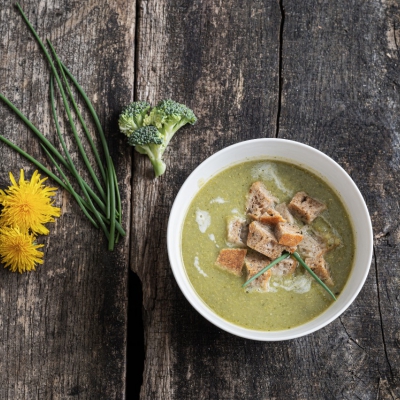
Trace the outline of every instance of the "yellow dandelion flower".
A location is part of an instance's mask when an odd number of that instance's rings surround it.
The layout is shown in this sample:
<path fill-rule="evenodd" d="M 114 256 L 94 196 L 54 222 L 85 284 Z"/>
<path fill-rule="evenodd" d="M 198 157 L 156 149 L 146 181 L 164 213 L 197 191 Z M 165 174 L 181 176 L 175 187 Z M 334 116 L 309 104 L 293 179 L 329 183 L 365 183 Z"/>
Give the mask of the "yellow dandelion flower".
<path fill-rule="evenodd" d="M 47 235 L 50 231 L 43 225 L 48 222 L 54 222 L 54 217 L 60 217 L 60 208 L 54 207 L 51 197 L 55 195 L 57 188 L 47 187 L 43 183 L 48 178 L 40 179 L 39 171 L 35 171 L 30 181 L 25 181 L 24 176 L 24 171 L 21 169 L 19 183 L 17 183 L 11 172 L 9 177 L 13 185 L 4 191 L 0 189 L 0 204 L 4 206 L 0 218 L 0 226 L 19 227 L 22 232 L 31 230 L 33 233 Z"/>
<path fill-rule="evenodd" d="M 43 264 L 43 252 L 39 251 L 39 248 L 43 247 L 43 245 L 35 244 L 35 239 L 34 235 L 20 231 L 18 227 L 15 228 L 8 227 L 0 229 L 0 255 L 1 261 L 6 269 L 8 266 L 12 272 L 17 272 L 22 273 L 28 271 L 35 270 L 36 264 Z"/>

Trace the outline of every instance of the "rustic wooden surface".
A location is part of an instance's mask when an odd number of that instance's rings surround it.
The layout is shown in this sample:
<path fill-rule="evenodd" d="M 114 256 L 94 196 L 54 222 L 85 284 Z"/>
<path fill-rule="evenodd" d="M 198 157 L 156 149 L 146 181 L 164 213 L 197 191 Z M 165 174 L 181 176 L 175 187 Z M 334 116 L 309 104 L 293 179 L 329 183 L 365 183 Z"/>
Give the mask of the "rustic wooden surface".
<path fill-rule="evenodd" d="M 398 3 L 394 1 L 264 1 L 189 1 L 139 1 L 136 97 L 154 102 L 168 95 L 191 106 L 200 117 L 197 126 L 182 130 L 166 156 L 169 166 L 166 174 L 160 180 L 152 180 L 147 159 L 134 155 L 133 193 L 132 266 L 142 280 L 146 353 L 141 399 L 394 399 L 400 397 L 400 290 L 398 204 L 399 159 L 400 53 L 400 12 Z M 191 171 L 210 154 L 238 141 L 260 137 L 288 138 L 309 144 L 325 152 L 340 163 L 352 176 L 366 198 L 373 219 L 375 238 L 375 256 L 366 284 L 354 304 L 338 319 L 325 328 L 306 337 L 280 343 L 261 343 L 235 337 L 212 326 L 191 307 L 179 291 L 168 264 L 165 235 L 169 210 L 180 186 Z"/>
<path fill-rule="evenodd" d="M 102 233 L 93 229 L 69 195 L 60 190 L 55 201 L 63 209 L 63 214 L 51 228 L 50 236 L 39 239 L 46 244 L 45 265 L 37 267 L 37 272 L 21 275 L 0 268 L 0 399 L 122 399 L 125 393 L 128 260 L 128 239 L 120 243 L 113 253 L 109 252 Z M 134 75 L 133 55 L 135 8 L 131 1 L 32 1 L 22 1 L 22 6 L 41 37 L 51 39 L 60 56 L 70 68 L 93 101 L 106 132 L 122 189 L 125 226 L 129 230 L 130 212 L 130 154 L 118 139 L 117 118 L 121 105 L 131 100 Z M 57 142 L 49 108 L 49 69 L 42 54 L 12 2 L 0 0 L 0 90 L 16 104 L 48 137 Z M 37 157 L 46 159 L 33 135 L 4 105 L 0 104 L 0 132 Z M 0 148 L 0 186 L 4 187 L 9 183 L 8 172 L 12 171 L 17 177 L 22 166 L 31 175 L 34 167 L 2 144 Z M 68 144 L 73 148 L 71 139 Z"/>
<path fill-rule="evenodd" d="M 396 0 L 241 1 L 237 0 L 153 1 L 61 1 L 29 0 L 22 4 L 41 36 L 51 38 L 58 51 L 90 95 L 103 122 L 117 167 L 124 199 L 125 226 L 131 234 L 112 254 L 106 251 L 102 235 L 91 228 L 69 197 L 60 190 L 56 200 L 65 211 L 46 240 L 46 263 L 35 273 L 16 275 L 0 269 L 0 399 L 124 399 L 126 382 L 135 378 L 126 374 L 128 267 L 132 268 L 142 282 L 145 357 L 140 399 L 400 399 L 400 244 L 398 188 L 400 159 L 399 133 L 400 129 L 400 6 Z M 296 340 L 274 343 L 263 343 L 237 338 L 214 327 L 196 312 L 183 297 L 172 276 L 166 252 L 166 227 L 172 202 L 184 180 L 201 161 L 226 146 L 240 141 L 260 137 L 288 138 L 315 146 L 339 162 L 354 179 L 366 199 L 373 220 L 375 239 L 374 258 L 366 284 L 353 305 L 342 316 L 322 330 Z M 55 133 L 49 117 L 48 90 L 48 69 L 41 54 L 11 2 L 0 0 L 0 89 L 53 139 Z M 134 98 L 154 103 L 167 96 L 191 106 L 200 120 L 195 127 L 183 128 L 172 142 L 165 156 L 168 166 L 166 174 L 155 181 L 147 158 L 127 151 L 117 132 L 116 120 L 121 107 Z M 0 133 L 15 140 L 36 155 L 43 155 L 29 131 L 1 104 L 0 109 Z M 32 165 L 0 145 L 0 187 L 8 184 L 8 170 L 17 174 L 21 166 L 32 172 Z M 130 358 L 141 357 L 139 335 L 132 320 L 129 331 Z M 139 398 L 139 393 L 129 393 L 129 398 Z"/>

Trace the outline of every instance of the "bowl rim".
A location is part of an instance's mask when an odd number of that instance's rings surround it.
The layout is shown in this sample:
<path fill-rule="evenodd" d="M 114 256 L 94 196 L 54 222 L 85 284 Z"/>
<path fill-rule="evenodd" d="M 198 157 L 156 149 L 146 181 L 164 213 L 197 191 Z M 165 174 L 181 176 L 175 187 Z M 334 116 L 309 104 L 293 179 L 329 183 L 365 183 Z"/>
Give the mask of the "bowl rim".
<path fill-rule="evenodd" d="M 219 328 L 240 337 L 261 341 L 279 341 L 293 339 L 307 335 L 324 327 L 340 316 L 353 302 L 361 290 L 368 275 L 373 253 L 373 235 L 371 219 L 364 199 L 355 183 L 346 171 L 335 161 L 324 153 L 308 145 L 292 140 L 276 138 L 261 138 L 242 141 L 224 148 L 213 154 L 197 166 L 187 178 L 181 187 L 175 199 L 170 212 L 167 230 L 167 248 L 170 265 L 177 284 L 189 303 L 204 317 Z M 227 153 L 235 151 L 238 147 L 267 144 L 273 145 L 278 143 L 293 146 L 304 151 L 310 152 L 322 159 L 336 170 L 345 180 L 347 185 L 351 190 L 358 207 L 357 211 L 363 215 L 363 230 L 361 234 L 367 238 L 364 248 L 370 251 L 363 250 L 363 262 L 365 266 L 361 271 L 361 276 L 358 277 L 356 286 L 337 309 L 331 312 L 332 316 L 321 319 L 334 305 L 329 306 L 325 311 L 313 319 L 301 325 L 286 330 L 268 331 L 249 329 L 226 320 L 214 312 L 201 298 L 197 293 L 188 278 L 182 258 L 181 249 L 181 238 L 184 220 L 191 202 L 203 185 L 198 185 L 199 180 L 197 176 L 201 170 L 205 169 L 217 159 Z M 239 160 L 226 163 L 222 167 L 213 171 L 203 182 L 207 181 L 229 167 L 250 160 L 262 159 L 262 156 L 256 157 L 248 157 L 244 156 Z M 323 174 L 303 162 L 300 166 L 322 178 L 339 196 L 343 204 L 347 209 L 347 205 L 342 195 Z M 282 160 L 297 165 L 301 163 L 286 157 L 265 155 L 266 159 Z M 343 289 L 341 295 L 345 292 L 355 270 L 357 248 L 356 248 L 351 272 Z M 193 178 L 198 187 L 189 199 L 186 193 L 187 188 L 193 184 Z M 350 215 L 356 246 L 358 233 L 354 219 Z M 179 223 L 178 230 L 176 218 L 183 215 L 183 219 Z"/>

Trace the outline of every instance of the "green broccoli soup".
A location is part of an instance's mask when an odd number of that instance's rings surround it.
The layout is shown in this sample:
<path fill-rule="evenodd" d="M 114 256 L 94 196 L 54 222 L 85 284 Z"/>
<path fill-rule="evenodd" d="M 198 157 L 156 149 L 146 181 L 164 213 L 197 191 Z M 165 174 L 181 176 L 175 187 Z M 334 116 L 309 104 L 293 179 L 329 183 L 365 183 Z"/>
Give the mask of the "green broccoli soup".
<path fill-rule="evenodd" d="M 216 313 L 228 321 L 249 329 L 272 331 L 287 329 L 306 323 L 326 310 L 334 301 L 329 295 L 297 261 L 291 257 L 275 266 L 245 287 L 241 287 L 248 279 L 282 253 L 296 251 L 337 297 L 341 292 L 347 280 L 352 267 L 354 250 L 354 238 L 350 219 L 340 199 L 329 186 L 313 174 L 297 166 L 281 161 L 258 160 L 245 162 L 225 169 L 203 185 L 191 203 L 184 221 L 182 232 L 182 257 L 189 280 L 200 298 Z"/>

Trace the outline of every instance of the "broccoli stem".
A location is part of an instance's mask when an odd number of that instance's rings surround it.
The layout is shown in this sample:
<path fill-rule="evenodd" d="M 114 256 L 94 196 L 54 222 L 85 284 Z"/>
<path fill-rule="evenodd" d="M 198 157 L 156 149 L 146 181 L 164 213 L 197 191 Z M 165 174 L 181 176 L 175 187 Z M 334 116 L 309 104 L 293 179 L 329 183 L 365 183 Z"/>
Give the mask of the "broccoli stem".
<path fill-rule="evenodd" d="M 151 148 L 151 145 L 136 145 L 135 150 L 139 152 L 141 154 L 146 154 L 149 158 L 153 166 L 156 177 L 160 176 L 161 175 L 165 172 L 166 168 L 166 164 L 161 160 L 162 153 L 159 146 L 155 145 L 154 148 L 155 149 Z"/>
<path fill-rule="evenodd" d="M 151 160 L 154 170 L 156 178 L 157 177 L 161 175 L 165 172 L 166 168 L 166 164 L 161 160 L 154 159 L 156 160 L 152 161 L 154 160 Z"/>
<path fill-rule="evenodd" d="M 160 129 L 161 132 L 164 133 L 164 142 L 160 149 L 161 153 L 161 157 L 162 156 L 169 144 L 171 140 L 179 129 L 188 123 L 187 119 L 183 119 L 178 122 L 178 123 L 171 124 L 168 126 L 167 124 L 164 129 Z"/>

